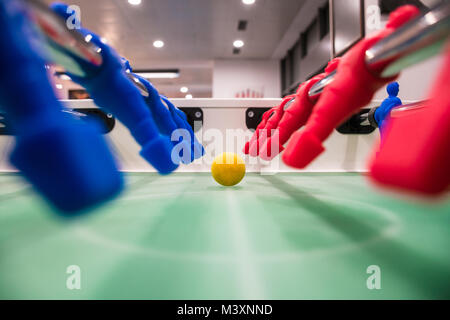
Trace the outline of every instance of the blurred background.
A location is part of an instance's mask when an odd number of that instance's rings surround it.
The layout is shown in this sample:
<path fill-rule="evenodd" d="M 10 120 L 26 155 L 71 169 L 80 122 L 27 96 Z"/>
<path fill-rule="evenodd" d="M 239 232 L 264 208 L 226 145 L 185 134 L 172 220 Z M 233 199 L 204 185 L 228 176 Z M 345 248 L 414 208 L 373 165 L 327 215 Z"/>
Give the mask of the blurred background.
<path fill-rule="evenodd" d="M 81 24 L 102 36 L 104 40 L 130 61 L 134 71 L 149 79 L 161 93 L 171 98 L 277 98 L 295 92 L 300 83 L 321 72 L 331 58 L 343 54 L 362 37 L 383 27 L 390 12 L 402 4 L 411 3 L 425 11 L 443 0 L 95 0 L 71 0 L 67 3 L 81 7 Z M 438 65 L 439 57 L 405 71 L 400 81 L 403 97 L 412 100 L 423 98 L 430 82 Z M 89 98 L 84 91 L 65 77 L 54 80 L 59 97 L 63 99 Z M 45 0 L 49 5 L 54 0 Z M 385 97 L 383 91 L 379 98 Z M 412 77 L 418 81 L 410 81 Z"/>

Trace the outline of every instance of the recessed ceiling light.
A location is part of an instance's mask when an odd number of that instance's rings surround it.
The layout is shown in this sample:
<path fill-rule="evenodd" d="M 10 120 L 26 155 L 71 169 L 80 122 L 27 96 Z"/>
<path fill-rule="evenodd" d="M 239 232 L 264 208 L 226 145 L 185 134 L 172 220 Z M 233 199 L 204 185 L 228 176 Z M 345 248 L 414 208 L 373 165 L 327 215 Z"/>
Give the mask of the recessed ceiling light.
<path fill-rule="evenodd" d="M 101 36 L 100 40 L 102 43 L 107 44 L 108 42 L 108 40 L 106 38 L 102 37 Z"/>
<path fill-rule="evenodd" d="M 153 42 L 153 46 L 156 48 L 162 48 L 164 46 L 164 42 L 161 40 L 157 40 Z"/>
<path fill-rule="evenodd" d="M 128 3 L 132 5 L 140 5 L 142 1 L 140 0 L 128 0 Z"/>
<path fill-rule="evenodd" d="M 187 99 L 192 99 L 193 98 L 192 94 L 188 94 L 184 97 Z"/>
<path fill-rule="evenodd" d="M 187 93 L 189 91 L 187 87 L 181 87 L 180 90 L 180 92 L 185 93 Z"/>
<path fill-rule="evenodd" d="M 61 84 L 56 84 L 55 87 L 60 90 L 63 89 L 63 85 Z"/>
<path fill-rule="evenodd" d="M 89 35 L 86 35 L 85 40 L 86 42 L 90 42 L 92 40 L 93 36 L 91 34 L 87 34 Z"/>
<path fill-rule="evenodd" d="M 178 78 L 180 74 L 168 72 L 155 73 L 157 72 L 151 73 L 139 73 L 138 75 L 142 76 L 143 78 L 150 79 L 162 79 L 166 78 L 167 79 L 171 79 Z"/>
<path fill-rule="evenodd" d="M 236 40 L 233 42 L 233 46 L 236 48 L 242 48 L 244 46 L 244 42 L 241 40 Z"/>
<path fill-rule="evenodd" d="M 255 3 L 255 0 L 242 0 L 242 2 L 246 5 L 251 5 Z"/>

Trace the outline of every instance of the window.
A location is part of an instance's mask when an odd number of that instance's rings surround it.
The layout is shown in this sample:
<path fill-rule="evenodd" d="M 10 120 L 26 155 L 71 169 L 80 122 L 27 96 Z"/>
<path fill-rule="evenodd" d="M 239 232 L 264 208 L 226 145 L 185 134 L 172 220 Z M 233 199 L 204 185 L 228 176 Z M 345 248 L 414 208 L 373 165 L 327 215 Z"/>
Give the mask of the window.
<path fill-rule="evenodd" d="M 294 48 L 292 48 L 288 51 L 288 55 L 287 64 L 288 68 L 287 77 L 289 85 L 293 83 L 294 81 L 294 58 L 295 60 L 294 52 Z"/>
<path fill-rule="evenodd" d="M 428 7 L 423 4 L 420 0 L 379 0 L 379 5 L 381 12 L 381 14 L 387 15 L 399 7 L 408 4 L 414 5 L 423 11 L 427 11 Z"/>
<path fill-rule="evenodd" d="M 308 27 L 305 32 L 304 32 L 300 35 L 301 51 L 301 58 L 303 58 L 307 56 L 309 51 L 313 46 L 314 45 L 319 42 L 319 41 L 318 19 L 316 17 Z"/>
<path fill-rule="evenodd" d="M 318 20 L 319 18 L 319 27 L 320 39 L 322 39 L 327 35 L 329 34 L 330 30 L 330 9 L 329 4 L 328 2 L 325 6 L 319 9 Z"/>
<path fill-rule="evenodd" d="M 308 51 L 307 44 L 308 40 L 308 36 L 307 32 L 305 32 L 300 35 L 301 54 L 301 58 L 305 58 L 307 55 Z"/>
<path fill-rule="evenodd" d="M 286 89 L 288 85 L 287 80 L 288 80 L 286 76 L 287 74 L 286 58 L 285 58 L 280 61 L 281 78 L 281 85 L 282 91 L 283 93 Z"/>

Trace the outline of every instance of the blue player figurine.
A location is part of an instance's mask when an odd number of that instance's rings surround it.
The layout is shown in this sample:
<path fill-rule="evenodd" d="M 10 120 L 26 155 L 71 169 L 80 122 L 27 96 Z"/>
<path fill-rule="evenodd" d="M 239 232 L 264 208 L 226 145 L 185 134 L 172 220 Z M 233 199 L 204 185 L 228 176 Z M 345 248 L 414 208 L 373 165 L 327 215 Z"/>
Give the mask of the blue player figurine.
<path fill-rule="evenodd" d="M 389 97 L 384 100 L 380 106 L 374 112 L 373 117 L 377 125 L 380 130 L 380 134 L 383 135 L 386 120 L 389 118 L 392 108 L 402 105 L 401 99 L 397 97 L 399 92 L 399 86 L 398 82 L 391 82 L 387 87 L 387 92 Z"/>
<path fill-rule="evenodd" d="M 77 30 L 85 36 L 90 35 L 91 41 L 101 49 L 103 63 L 98 72 L 93 77 L 85 78 L 69 74 L 73 81 L 86 88 L 96 104 L 101 108 L 114 115 L 128 128 L 135 139 L 142 147 L 140 154 L 146 160 L 161 174 L 169 174 L 177 168 L 181 162 L 190 163 L 196 157 L 203 156 L 203 150 L 196 152 L 194 148 L 201 148 L 193 135 L 189 137 L 189 141 L 177 141 L 181 146 L 180 150 L 191 150 L 192 156 L 187 159 L 175 151 L 170 132 L 174 129 L 185 129 L 182 125 L 188 125 L 184 119 L 179 118 L 179 114 L 169 113 L 163 114 L 166 108 L 155 88 L 147 81 L 142 78 L 138 80 L 149 90 L 150 96 L 145 99 L 132 81 L 127 77 L 127 70 L 131 72 L 129 63 L 118 55 L 111 47 L 102 42 L 99 36 L 86 29 L 82 28 Z M 56 3 L 51 6 L 55 12 L 61 16 L 67 18 L 69 14 L 68 5 L 61 3 Z M 176 127 L 170 127 L 171 121 L 175 121 Z"/>
<path fill-rule="evenodd" d="M 114 159 L 97 126 L 92 123 L 85 123 L 78 121 L 62 111 L 62 107 L 56 98 L 44 67 L 46 60 L 38 53 L 43 52 L 43 41 L 32 26 L 24 3 L 20 1 L 0 1 L 0 69 L 0 108 L 7 117 L 8 125 L 14 132 L 16 144 L 11 156 L 11 162 L 53 206 L 64 212 L 75 212 L 95 206 L 117 195 L 123 188 L 122 176 L 118 171 Z M 99 107 L 114 115 L 128 128 L 135 139 L 142 146 L 141 155 L 145 159 L 162 174 L 168 174 L 175 170 L 181 162 L 188 164 L 203 155 L 204 151 L 187 121 L 185 114 L 164 97 L 145 79 L 138 79 L 146 88 L 150 96 L 145 98 L 126 74 L 132 71 L 128 62 L 123 60 L 113 49 L 102 42 L 98 36 L 85 29 L 77 30 L 85 35 L 91 34 L 91 41 L 101 49 L 103 63 L 94 74 L 86 77 L 69 74 L 74 81 L 85 87 Z M 57 13 L 64 17 L 68 14 L 68 6 L 64 4 L 57 4 L 52 7 Z M 172 140 L 172 133 L 178 130 L 185 132 L 186 139 Z"/>
<path fill-rule="evenodd" d="M 114 197 L 122 190 L 123 180 L 112 155 L 98 128 L 93 124 L 75 120 L 62 111 L 62 107 L 55 96 L 53 89 L 49 82 L 44 59 L 38 54 L 41 50 L 38 36 L 30 24 L 23 1 L 0 1 L 0 75 L 0 109 L 6 114 L 8 123 L 15 135 L 15 146 L 10 158 L 11 162 L 34 187 L 40 193 L 55 207 L 64 213 L 71 213 L 96 206 Z"/>

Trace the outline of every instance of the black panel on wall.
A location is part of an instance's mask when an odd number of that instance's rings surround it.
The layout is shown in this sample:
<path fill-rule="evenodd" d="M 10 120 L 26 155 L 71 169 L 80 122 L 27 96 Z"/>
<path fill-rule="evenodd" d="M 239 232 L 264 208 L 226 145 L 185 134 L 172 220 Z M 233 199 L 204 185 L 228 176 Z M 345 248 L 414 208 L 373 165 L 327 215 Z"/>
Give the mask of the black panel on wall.
<path fill-rule="evenodd" d="M 329 9 L 329 4 L 328 2 L 325 6 L 319 9 L 319 13 L 318 17 L 319 21 L 320 39 L 323 39 L 330 31 L 330 17 L 329 13 L 330 7 Z"/>
<path fill-rule="evenodd" d="M 429 10 L 428 9 L 428 7 L 423 4 L 420 0 L 379 0 L 379 6 L 382 14 L 388 14 L 390 13 L 399 7 L 403 5 L 409 4 L 414 5 L 423 11 Z"/>
<path fill-rule="evenodd" d="M 280 61 L 281 79 L 281 84 L 282 92 L 284 92 L 285 91 L 287 87 L 286 68 L 286 58 L 285 58 Z"/>
<path fill-rule="evenodd" d="M 301 58 L 303 58 L 307 56 L 307 46 L 308 38 L 307 32 L 302 32 L 300 36 L 301 54 Z"/>
<path fill-rule="evenodd" d="M 293 49 L 293 67 L 292 65 L 293 71 L 293 81 L 297 81 L 299 79 L 300 75 L 300 71 L 301 51 L 301 45 L 299 41 L 294 45 Z"/>
<path fill-rule="evenodd" d="M 288 83 L 293 83 L 294 81 L 294 58 L 295 60 L 294 52 L 294 48 L 291 48 L 288 52 L 288 68 L 289 68 L 287 73 L 288 77 Z"/>

